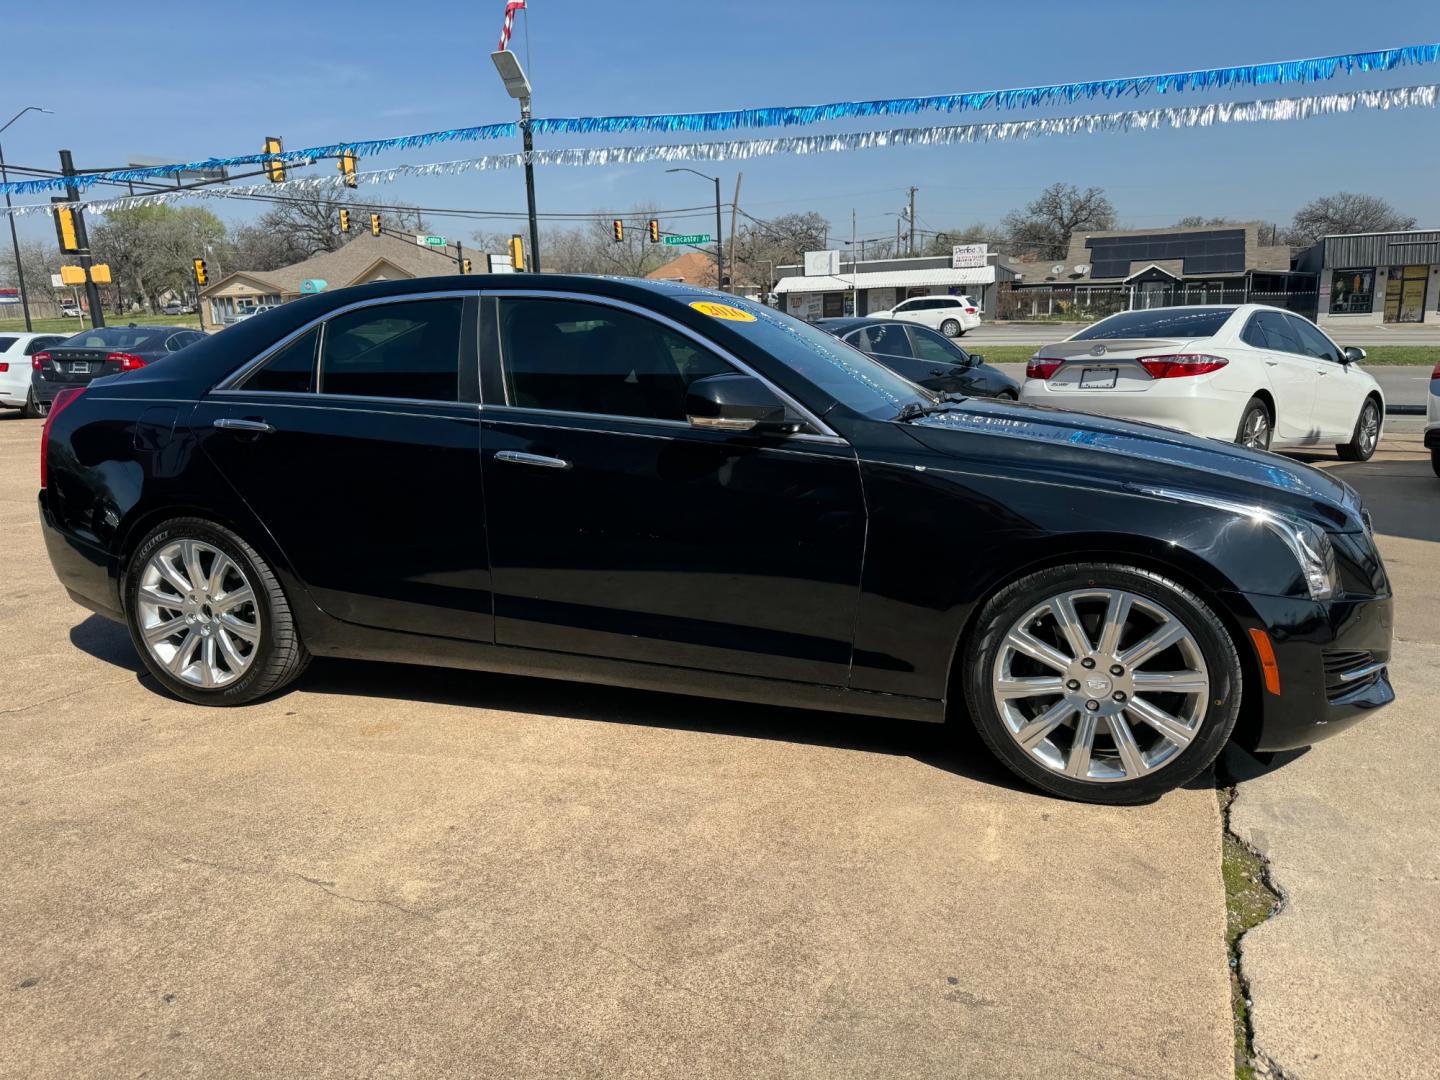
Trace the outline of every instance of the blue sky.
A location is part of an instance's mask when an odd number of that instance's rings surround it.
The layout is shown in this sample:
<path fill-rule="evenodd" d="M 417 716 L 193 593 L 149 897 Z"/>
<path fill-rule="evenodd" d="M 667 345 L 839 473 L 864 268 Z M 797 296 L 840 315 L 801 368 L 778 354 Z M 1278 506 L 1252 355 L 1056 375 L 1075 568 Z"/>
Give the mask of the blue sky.
<path fill-rule="evenodd" d="M 674 0 L 531 0 L 527 49 L 537 115 L 680 111 L 988 89 L 1266 61 L 1440 41 L 1440 4 L 1433 0 L 1208 0 L 1204 3 L 1030 0 L 1022 4 L 797 0 L 776 4 Z M 50 107 L 54 116 L 27 115 L 3 136 L 7 161 L 55 168 L 57 147 L 71 148 L 80 167 L 118 165 L 138 154 L 179 159 L 258 151 L 263 135 L 283 135 L 287 148 L 511 119 L 515 112 L 489 61 L 501 20 L 503 0 L 211 4 L 71 2 L 61 23 L 51 2 L 11 0 L 0 23 L 6 61 L 0 85 L 0 122 L 25 104 Z M 1440 115 L 1430 109 L 1274 124 L 757 160 L 716 165 L 729 197 L 737 169 L 744 172 L 741 207 L 760 217 L 817 209 L 848 239 L 852 207 L 862 236 L 891 235 L 907 186 L 917 185 L 919 221 L 935 229 L 997 219 L 1055 180 L 1103 187 L 1128 226 L 1164 225 L 1190 213 L 1288 222 L 1296 207 L 1316 195 L 1346 189 L 1379 194 L 1426 225 L 1440 224 Z M 590 170 L 542 169 L 538 181 L 541 211 L 625 210 L 644 200 L 666 208 L 704 205 L 713 192 L 702 180 L 653 165 Z M 425 206 L 524 210 L 519 173 L 411 180 L 372 191 Z M 1316 88 L 1234 92 L 1232 99 L 1440 81 L 1438 65 L 1376 76 L 1338 78 Z M 361 168 L 495 153 L 496 144 L 457 144 L 362 162 Z M 437 230 L 468 238 L 474 224 L 436 217 Z M 32 219 L 22 226 L 31 237 L 50 234 L 49 223 Z M 243 221 L 261 208 L 225 207 L 223 217 Z M 514 47 L 526 57 L 527 19 L 520 17 Z M 934 113 L 898 124 L 964 122 Z M 704 212 L 665 227 L 706 228 Z M 1186 94 L 1137 106 L 1212 100 Z"/>

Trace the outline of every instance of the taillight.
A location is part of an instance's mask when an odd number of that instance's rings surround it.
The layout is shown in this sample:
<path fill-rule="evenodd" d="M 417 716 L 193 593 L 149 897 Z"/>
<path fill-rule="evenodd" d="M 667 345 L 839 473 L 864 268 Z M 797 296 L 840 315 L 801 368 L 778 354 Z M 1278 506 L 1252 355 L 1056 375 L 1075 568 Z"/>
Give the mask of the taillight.
<path fill-rule="evenodd" d="M 1229 362 L 1226 358 L 1205 354 L 1174 354 L 1159 356 L 1142 357 L 1137 360 L 1154 379 L 1161 379 L 1194 376 L 1210 373 L 1226 366 Z"/>
<path fill-rule="evenodd" d="M 965 307 L 965 313 L 973 315 L 977 313 L 977 309 L 973 307 Z"/>
<path fill-rule="evenodd" d="M 9 369 L 9 365 L 8 362 L 0 362 L 0 373 L 8 373 Z"/>
<path fill-rule="evenodd" d="M 1440 363 L 1437 363 L 1435 367 L 1432 372 L 1431 376 L 1431 380 L 1440 379 Z"/>
<path fill-rule="evenodd" d="M 141 358 L 132 354 L 121 352 L 111 352 L 106 355 L 107 362 L 119 362 L 121 372 L 134 370 L 145 366 L 145 361 Z"/>
<path fill-rule="evenodd" d="M 63 410 L 84 392 L 85 386 L 64 388 L 58 392 L 51 405 L 42 429 L 40 448 L 40 486 L 43 490 L 47 486 L 48 470 L 48 445 L 51 428 L 55 420 Z"/>
<path fill-rule="evenodd" d="M 43 351 L 32 354 L 32 369 L 36 371 L 42 370 L 43 366 L 51 361 L 51 355 L 47 352 Z"/>
<path fill-rule="evenodd" d="M 1066 361 L 1059 359 L 1047 358 L 1035 356 L 1028 361 L 1026 369 L 1026 377 L 1041 380 L 1049 380 Z"/>

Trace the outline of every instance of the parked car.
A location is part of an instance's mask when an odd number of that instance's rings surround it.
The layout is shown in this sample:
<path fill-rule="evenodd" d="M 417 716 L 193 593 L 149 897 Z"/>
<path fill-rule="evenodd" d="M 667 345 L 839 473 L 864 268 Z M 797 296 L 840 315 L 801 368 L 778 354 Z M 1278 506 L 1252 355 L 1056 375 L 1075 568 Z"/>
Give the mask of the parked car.
<path fill-rule="evenodd" d="M 1259 449 L 1334 446 L 1346 460 L 1369 460 L 1379 443 L 1384 419 L 1384 396 L 1377 382 L 1359 366 L 1365 351 L 1354 347 L 1342 349 L 1308 319 L 1282 309 L 1256 304 L 1171 307 L 1115 314 L 1084 329 L 1064 341 L 1038 350 L 1028 363 L 1021 399 L 1027 402 L 1150 422 Z"/>
<path fill-rule="evenodd" d="M 84 385 L 101 376 L 133 371 L 205 338 L 202 334 L 190 328 L 131 324 L 123 327 L 108 326 L 90 330 L 65 338 L 31 357 L 30 392 L 24 406 L 25 416 L 43 415 L 61 390 Z"/>
<path fill-rule="evenodd" d="M 196 704 L 237 705 L 280 690 L 317 654 L 452 666 L 927 721 L 969 718 L 1011 770 L 1053 793 L 1112 804 L 1148 800 L 1203 771 L 1233 734 L 1260 751 L 1300 747 L 1337 732 L 1390 701 L 1391 591 L 1359 496 L 1338 478 L 1295 461 L 1144 425 L 981 398 L 941 402 L 829 333 L 750 301 L 679 283 L 518 274 L 380 281 L 301 299 L 127 375 L 61 391 L 41 437 L 39 510 L 51 563 L 73 599 L 124 623 L 156 684 Z"/>
<path fill-rule="evenodd" d="M 0 335 L 0 406 L 21 408 L 25 405 L 30 392 L 32 367 L 31 357 L 35 353 L 64 340 L 67 335 L 26 332 L 15 332 L 3 331 Z"/>
<path fill-rule="evenodd" d="M 895 372 L 931 392 L 1018 399 L 1020 384 L 994 367 L 985 365 L 983 356 L 968 352 L 939 333 L 913 323 L 872 318 L 821 319 L 814 324 L 873 357 Z"/>
<path fill-rule="evenodd" d="M 61 307 L 61 316 L 69 318 L 81 318 L 83 313 L 82 309 L 78 304 L 71 302 L 62 302 Z"/>
<path fill-rule="evenodd" d="M 1440 363 L 1438 363 L 1431 373 L 1427 407 L 1427 420 L 1424 435 L 1424 445 L 1430 450 L 1433 471 L 1440 477 Z"/>
<path fill-rule="evenodd" d="M 280 305 L 260 305 L 252 307 L 242 308 L 233 315 L 225 319 L 226 325 L 233 325 L 247 320 L 253 317 L 276 309 Z"/>
<path fill-rule="evenodd" d="M 873 312 L 871 316 L 877 318 L 890 318 L 913 322 L 938 330 L 948 337 L 958 337 L 981 324 L 980 307 L 968 295 L 945 296 L 916 297 L 906 300 L 889 309 Z"/>

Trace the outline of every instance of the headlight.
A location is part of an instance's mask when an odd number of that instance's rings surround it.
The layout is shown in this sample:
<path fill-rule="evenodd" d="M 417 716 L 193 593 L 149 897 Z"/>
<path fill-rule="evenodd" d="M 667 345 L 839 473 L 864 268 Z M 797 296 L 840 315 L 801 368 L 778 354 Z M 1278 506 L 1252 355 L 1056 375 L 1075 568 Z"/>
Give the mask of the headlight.
<path fill-rule="evenodd" d="M 1265 508 L 1182 491 L 1146 488 L 1142 490 L 1147 494 L 1222 510 L 1247 518 L 1268 528 L 1288 546 L 1300 567 L 1311 600 L 1326 600 L 1332 598 L 1339 589 L 1335 553 L 1331 540 L 1324 529 L 1307 521 L 1274 512 Z"/>

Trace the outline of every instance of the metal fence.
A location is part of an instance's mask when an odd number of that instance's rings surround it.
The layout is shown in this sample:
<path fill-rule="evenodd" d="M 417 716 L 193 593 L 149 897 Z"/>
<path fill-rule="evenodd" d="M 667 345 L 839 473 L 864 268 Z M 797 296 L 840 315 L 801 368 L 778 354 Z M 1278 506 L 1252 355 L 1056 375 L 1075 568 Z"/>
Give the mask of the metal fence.
<path fill-rule="evenodd" d="M 1121 311 L 1140 310 L 1191 304 L 1225 304 L 1260 303 L 1288 309 L 1313 319 L 1318 311 L 1318 291 L 1261 292 L 1242 288 L 1223 288 L 1195 284 L 1115 286 L 1064 285 L 1018 288 L 1002 284 L 997 291 L 995 318 L 1020 320 L 1093 321 Z"/>

